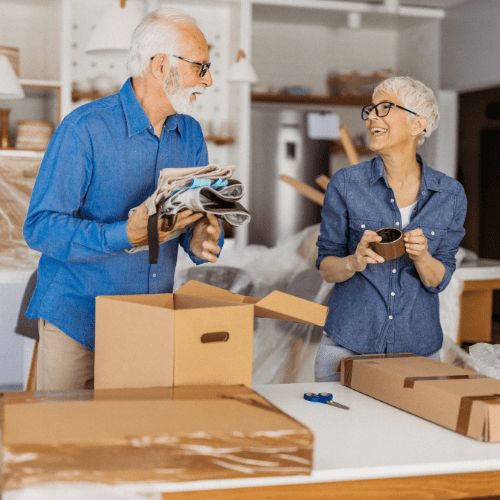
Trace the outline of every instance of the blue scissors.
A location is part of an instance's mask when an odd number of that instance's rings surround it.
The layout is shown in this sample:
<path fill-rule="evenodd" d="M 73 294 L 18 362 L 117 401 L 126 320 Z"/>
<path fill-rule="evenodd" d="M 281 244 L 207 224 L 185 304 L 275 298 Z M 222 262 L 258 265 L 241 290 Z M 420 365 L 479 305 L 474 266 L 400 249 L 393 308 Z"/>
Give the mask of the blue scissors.
<path fill-rule="evenodd" d="M 330 393 L 318 393 L 320 394 L 312 393 L 305 393 L 303 398 L 309 401 L 322 403 L 337 407 L 342 409 L 349 410 L 349 407 L 343 405 L 339 403 L 332 401 L 333 395 Z"/>

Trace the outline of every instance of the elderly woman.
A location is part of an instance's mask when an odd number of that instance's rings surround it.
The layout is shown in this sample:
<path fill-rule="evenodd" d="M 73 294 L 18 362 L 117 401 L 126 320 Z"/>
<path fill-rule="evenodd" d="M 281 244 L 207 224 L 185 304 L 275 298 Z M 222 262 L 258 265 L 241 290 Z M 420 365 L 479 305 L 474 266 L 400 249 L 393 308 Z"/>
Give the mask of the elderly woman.
<path fill-rule="evenodd" d="M 371 105 L 365 106 L 362 112 L 370 138 L 370 149 L 378 154 L 377 158 L 339 170 L 330 181 L 325 195 L 320 234 L 317 244 L 319 249 L 316 264 L 324 281 L 336 284 L 328 303 L 329 312 L 324 328 L 325 335 L 316 358 L 315 381 L 329 381 L 338 379 L 337 371 L 341 357 L 346 355 L 409 352 L 438 360 L 443 338 L 440 322 L 438 293 L 444 290 L 450 281 L 456 265 L 455 256 L 465 232 L 463 227 L 466 211 L 466 199 L 462 185 L 455 180 L 429 167 L 415 151 L 437 127 L 439 115 L 437 102 L 432 91 L 422 83 L 407 77 L 394 77 L 383 81 L 374 91 Z M 403 229 L 406 254 L 396 259 L 386 261 L 372 249 L 370 244 L 383 239 L 374 231 L 387 227 Z"/>

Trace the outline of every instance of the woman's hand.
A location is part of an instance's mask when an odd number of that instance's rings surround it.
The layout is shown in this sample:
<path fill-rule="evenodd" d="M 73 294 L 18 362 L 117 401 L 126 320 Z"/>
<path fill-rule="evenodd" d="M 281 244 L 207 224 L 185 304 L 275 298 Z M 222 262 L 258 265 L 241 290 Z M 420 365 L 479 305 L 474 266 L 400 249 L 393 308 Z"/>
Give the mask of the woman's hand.
<path fill-rule="evenodd" d="M 427 239 L 420 228 L 416 229 L 403 234 L 405 243 L 406 251 L 411 259 L 415 262 L 419 262 L 426 258 L 428 254 L 428 250 Z"/>
<path fill-rule="evenodd" d="M 425 286 L 434 287 L 438 287 L 444 277 L 445 271 L 444 265 L 438 260 L 431 256 L 428 250 L 427 239 L 420 228 L 404 233 L 404 237 L 406 252 L 413 261 L 421 281 Z"/>
<path fill-rule="evenodd" d="M 355 253 L 352 255 L 352 259 L 348 263 L 348 268 L 350 271 L 361 272 L 365 270 L 367 264 L 372 264 L 383 263 L 384 259 L 370 248 L 370 243 L 374 242 L 378 242 L 382 240 L 382 237 L 375 232 L 370 230 L 366 230 L 357 246 Z"/>

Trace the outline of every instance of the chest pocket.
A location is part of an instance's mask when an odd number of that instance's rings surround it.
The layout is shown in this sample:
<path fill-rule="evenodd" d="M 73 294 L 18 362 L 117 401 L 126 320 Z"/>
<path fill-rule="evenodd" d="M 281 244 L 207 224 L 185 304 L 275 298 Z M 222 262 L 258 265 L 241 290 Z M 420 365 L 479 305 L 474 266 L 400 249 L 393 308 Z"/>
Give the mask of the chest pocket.
<path fill-rule="evenodd" d="M 429 226 L 419 226 L 422 231 L 427 239 L 428 251 L 432 255 L 436 252 L 443 238 L 445 238 L 447 234 L 447 230 L 442 228 L 435 227 Z"/>
<path fill-rule="evenodd" d="M 366 230 L 376 231 L 384 227 L 383 222 L 378 220 L 365 219 L 355 218 L 351 218 L 349 221 L 349 229 L 350 233 L 349 238 L 349 254 L 354 253 L 358 244 Z"/>

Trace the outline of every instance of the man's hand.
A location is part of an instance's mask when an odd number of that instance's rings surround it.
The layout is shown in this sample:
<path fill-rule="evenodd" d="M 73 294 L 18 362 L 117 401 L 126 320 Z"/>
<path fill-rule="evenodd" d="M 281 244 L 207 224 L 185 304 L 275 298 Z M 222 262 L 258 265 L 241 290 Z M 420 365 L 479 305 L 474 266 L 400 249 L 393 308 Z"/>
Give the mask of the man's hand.
<path fill-rule="evenodd" d="M 134 212 L 127 222 L 127 233 L 129 240 L 134 247 L 148 244 L 148 234 L 147 230 L 149 215 L 144 201 Z M 162 231 L 168 219 L 163 218 L 158 218 L 158 230 L 160 243 L 165 241 L 172 233 L 187 226 L 192 223 L 194 223 L 203 217 L 203 213 L 194 213 L 190 210 L 185 210 L 178 213 L 175 225 L 167 231 Z"/>
<path fill-rule="evenodd" d="M 190 245 L 190 249 L 197 258 L 214 263 L 217 261 L 216 253 L 217 255 L 221 250 L 217 244 L 221 234 L 221 229 L 220 224 L 216 216 L 209 213 L 205 213 L 203 218 L 197 221 L 194 228 Z"/>

